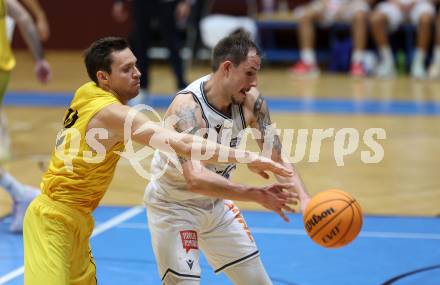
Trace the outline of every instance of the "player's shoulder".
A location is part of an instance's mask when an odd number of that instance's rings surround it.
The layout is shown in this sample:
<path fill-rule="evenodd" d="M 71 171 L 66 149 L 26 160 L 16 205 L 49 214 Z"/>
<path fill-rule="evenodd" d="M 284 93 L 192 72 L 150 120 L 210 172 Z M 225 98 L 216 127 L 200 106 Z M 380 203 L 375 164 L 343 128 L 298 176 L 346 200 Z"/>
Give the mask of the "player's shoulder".
<path fill-rule="evenodd" d="M 114 102 L 109 104 L 98 110 L 91 120 L 91 121 L 95 120 L 103 122 L 113 122 L 116 120 L 123 120 L 130 112 L 131 108 L 118 102 Z"/>
<path fill-rule="evenodd" d="M 172 105 L 173 108 L 186 107 L 194 107 L 198 106 L 198 103 L 195 101 L 193 93 L 189 91 L 185 91 L 183 92 L 179 92 L 175 97 L 173 100 Z"/>
<path fill-rule="evenodd" d="M 166 117 L 172 121 L 175 121 L 174 129 L 180 132 L 186 130 L 196 128 L 203 128 L 207 126 L 204 122 L 203 116 L 201 108 L 194 98 L 192 92 L 186 93 L 179 92 L 175 97 L 166 114 Z"/>
<path fill-rule="evenodd" d="M 184 117 L 188 116 L 198 118 L 196 119 L 201 119 L 203 115 L 202 114 L 202 110 L 198 102 L 194 98 L 194 94 L 187 92 L 183 93 L 181 92 L 176 95 L 174 99 L 167 112 L 167 114 L 173 114 L 179 117 Z"/>

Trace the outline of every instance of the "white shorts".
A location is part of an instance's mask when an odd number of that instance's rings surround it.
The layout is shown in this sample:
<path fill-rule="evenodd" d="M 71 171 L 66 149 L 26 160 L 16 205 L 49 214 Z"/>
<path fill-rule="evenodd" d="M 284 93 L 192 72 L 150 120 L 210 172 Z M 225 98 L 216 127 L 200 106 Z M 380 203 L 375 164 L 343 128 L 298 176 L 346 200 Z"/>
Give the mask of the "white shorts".
<path fill-rule="evenodd" d="M 299 19 L 305 12 L 305 10 L 310 9 L 321 15 L 320 18 L 320 24 L 324 26 L 328 26 L 332 25 L 337 22 L 344 22 L 348 23 L 352 21 L 355 14 L 359 12 L 367 12 L 370 10 L 369 6 L 365 1 L 359 0 L 354 0 L 349 2 L 338 0 L 331 0 L 324 2 L 320 0 L 315 0 L 309 4 L 304 5 L 299 7 L 294 10 L 294 18 Z"/>
<path fill-rule="evenodd" d="M 433 4 L 429 1 L 418 1 L 414 6 L 409 13 L 404 13 L 400 10 L 398 6 L 393 3 L 389 2 L 383 2 L 377 5 L 377 11 L 382 12 L 387 17 L 389 25 L 388 26 L 389 31 L 393 32 L 397 30 L 400 24 L 409 21 L 413 24 L 417 26 L 421 16 L 424 14 L 428 14 L 434 16 L 435 14 L 435 8 Z"/>
<path fill-rule="evenodd" d="M 147 205 L 148 222 L 152 240 L 152 246 L 156 259 L 160 276 L 162 281 L 170 274 L 185 279 L 199 280 L 201 273 L 199 258 L 200 250 L 202 250 L 207 260 L 216 273 L 259 256 L 259 252 L 254 240 L 239 210 L 231 201 L 217 200 L 211 209 L 207 210 L 171 202 L 161 201 L 150 196 Z"/>

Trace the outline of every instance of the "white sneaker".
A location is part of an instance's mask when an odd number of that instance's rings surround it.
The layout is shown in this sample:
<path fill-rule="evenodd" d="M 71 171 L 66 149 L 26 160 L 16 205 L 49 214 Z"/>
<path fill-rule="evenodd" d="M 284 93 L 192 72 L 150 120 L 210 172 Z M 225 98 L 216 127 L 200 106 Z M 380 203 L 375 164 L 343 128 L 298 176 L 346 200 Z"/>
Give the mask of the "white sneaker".
<path fill-rule="evenodd" d="M 424 69 L 423 64 L 413 63 L 411 67 L 411 76 L 416 79 L 425 79 L 427 76 L 425 68 Z"/>
<path fill-rule="evenodd" d="M 14 201 L 13 208 L 11 216 L 12 216 L 12 221 L 9 230 L 13 233 L 22 233 L 23 227 L 23 221 L 26 210 L 30 203 L 40 194 L 40 190 L 36 188 L 29 186 L 25 185 L 27 186 L 23 186 L 26 188 L 26 196 L 22 199 L 18 201 Z"/>
<path fill-rule="evenodd" d="M 430 79 L 439 79 L 440 77 L 440 63 L 433 63 L 429 68 L 428 75 Z"/>
<path fill-rule="evenodd" d="M 375 75 L 378 77 L 391 78 L 395 76 L 396 75 L 396 71 L 393 63 L 391 62 L 381 62 L 377 67 L 375 71 Z"/>

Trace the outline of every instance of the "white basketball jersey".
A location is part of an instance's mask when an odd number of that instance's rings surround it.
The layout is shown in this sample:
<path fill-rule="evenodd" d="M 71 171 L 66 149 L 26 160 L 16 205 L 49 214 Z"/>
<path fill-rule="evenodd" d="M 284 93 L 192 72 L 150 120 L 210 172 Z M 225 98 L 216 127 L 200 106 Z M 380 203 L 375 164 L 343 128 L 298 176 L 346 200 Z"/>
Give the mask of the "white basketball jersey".
<path fill-rule="evenodd" d="M 234 104 L 231 105 L 231 117 L 221 113 L 209 103 L 204 91 L 204 83 L 209 80 L 211 75 L 207 75 L 193 82 L 186 88 L 176 95 L 191 93 L 195 102 L 201 107 L 202 115 L 208 130 L 208 135 L 207 139 L 214 140 L 218 143 L 229 146 L 234 148 L 239 145 L 246 126 L 242 106 Z M 156 150 L 151 165 L 152 178 L 146 190 L 145 197 L 147 205 L 150 195 L 157 199 L 169 201 L 177 201 L 203 208 L 208 208 L 212 206 L 216 199 L 190 192 L 187 188 L 187 185 L 180 166 L 177 167 L 169 161 L 166 155 Z M 236 168 L 236 164 L 204 164 L 208 169 L 229 179 L 232 171 Z"/>

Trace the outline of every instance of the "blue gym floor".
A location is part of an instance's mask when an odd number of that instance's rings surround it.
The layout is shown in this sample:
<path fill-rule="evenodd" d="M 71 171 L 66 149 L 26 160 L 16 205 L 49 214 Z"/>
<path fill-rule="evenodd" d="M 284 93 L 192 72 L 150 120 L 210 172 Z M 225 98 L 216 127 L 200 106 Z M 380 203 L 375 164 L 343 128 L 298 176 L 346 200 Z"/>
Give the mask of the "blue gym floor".
<path fill-rule="evenodd" d="M 360 235 L 352 244 L 340 249 L 328 250 L 315 244 L 305 235 L 300 215 L 292 215 L 290 224 L 285 223 L 273 213 L 244 211 L 244 215 L 260 250 L 262 259 L 274 284 L 307 285 L 440 285 L 440 218 L 389 217 L 365 216 L 364 226 Z M 92 248 L 96 263 L 99 284 L 110 285 L 161 284 L 151 247 L 145 212 L 143 208 L 101 207 L 95 211 L 96 229 L 91 240 Z M 412 116 L 440 116 L 440 103 L 432 101 L 423 102 L 407 101 L 367 101 L 358 102 L 346 99 L 316 99 L 312 101 L 292 98 L 274 98 L 269 102 L 273 111 L 306 112 L 347 114 L 366 114 Z M 23 284 L 23 257 L 22 236 L 8 233 L 10 219 L 6 218 L 0 221 L 0 284 Z M 9 92 L 4 100 L 7 105 L 18 106 L 66 106 L 71 98 L 71 93 L 56 94 L 60 96 L 30 93 Z M 203 259 L 201 285 L 231 284 L 223 274 L 216 275 Z M 167 106 L 172 97 L 152 97 L 151 105 L 156 108 Z"/>
<path fill-rule="evenodd" d="M 244 216 L 258 244 L 264 264 L 274 284 L 305 285 L 379 285 L 383 284 L 404 285 L 440 285 L 440 218 L 390 217 L 366 216 L 361 234 L 351 245 L 338 249 L 325 249 L 313 243 L 306 235 L 302 227 L 301 215 L 291 214 L 291 223 L 284 223 L 275 213 L 244 211 Z M 140 207 L 131 208 L 119 207 L 100 207 L 95 211 L 96 227 L 91 243 L 97 267 L 98 283 L 108 285 L 160 284 L 160 280 L 157 272 L 146 221 L 145 210 Z M 22 266 L 23 259 L 22 236 L 9 234 L 8 230 L 10 219 L 5 217 L 0 223 L 0 284 L 23 284 Z M 203 259 L 201 284 L 231 284 L 223 274 L 215 275 L 207 263 Z"/>

